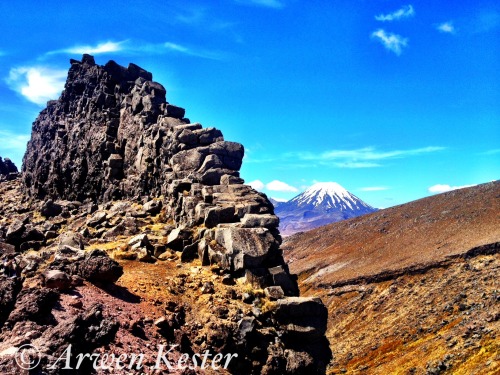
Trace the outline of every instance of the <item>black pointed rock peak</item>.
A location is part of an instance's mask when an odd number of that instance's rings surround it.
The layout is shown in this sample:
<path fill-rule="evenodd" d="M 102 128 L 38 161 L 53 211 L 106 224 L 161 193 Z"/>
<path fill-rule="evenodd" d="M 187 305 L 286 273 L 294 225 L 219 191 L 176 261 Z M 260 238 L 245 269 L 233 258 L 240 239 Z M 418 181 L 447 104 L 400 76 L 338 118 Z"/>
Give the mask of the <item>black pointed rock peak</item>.
<path fill-rule="evenodd" d="M 242 144 L 225 141 L 221 131 L 215 128 L 206 128 L 185 118 L 185 110 L 166 102 L 166 88 L 153 80 L 152 74 L 134 64 L 123 67 L 112 61 L 102 66 L 96 64 L 92 56 L 84 55 L 81 61 L 72 60 L 64 90 L 58 100 L 50 101 L 34 122 L 23 165 L 23 190 L 36 206 L 45 210 L 47 215 L 57 215 L 57 200 L 79 201 L 93 208 L 97 202 L 100 211 L 86 220 L 89 226 L 98 226 L 107 215 L 105 208 L 114 200 L 124 200 L 128 207 L 133 202 L 144 203 L 142 209 L 158 216 L 158 225 L 164 225 L 163 240 L 168 248 L 181 253 L 180 258 L 184 263 L 198 257 L 203 265 L 216 264 L 230 278 L 243 277 L 255 288 L 272 288 L 267 291 L 277 298 L 277 324 L 268 319 L 263 325 L 275 325 L 281 341 L 279 363 L 287 363 L 284 350 L 297 347 L 297 340 L 309 342 L 303 351 L 309 352 L 306 363 L 300 362 L 289 364 L 299 372 L 326 364 L 325 355 L 328 344 L 324 337 L 327 317 L 326 309 L 319 299 L 294 297 L 299 293 L 296 278 L 290 274 L 280 249 L 281 237 L 278 229 L 279 221 L 268 198 L 244 183 L 239 174 L 244 152 Z"/>
<path fill-rule="evenodd" d="M 165 99 L 166 91 L 161 84 L 152 81 L 152 74 L 132 63 L 126 69 L 112 61 L 103 66 L 94 64 L 91 56 L 85 55 L 80 62 L 72 61 L 64 91 L 58 100 L 51 101 L 34 122 L 31 140 L 24 158 L 23 173 L 24 190 L 33 199 L 61 199 L 101 203 L 117 199 L 140 200 L 153 197 L 162 198 L 165 217 L 175 223 L 176 231 L 171 234 L 173 244 L 181 250 L 189 245 L 196 246 L 198 250 L 190 252 L 199 255 L 204 263 L 220 263 L 222 267 L 235 274 L 249 272 L 265 284 L 276 284 L 269 270 L 280 266 L 286 294 L 298 294 L 296 282 L 290 279 L 279 248 L 281 241 L 278 229 L 278 220 L 267 197 L 244 184 L 239 177 L 244 151 L 242 144 L 225 141 L 221 132 L 214 128 L 204 128 L 198 123 L 192 123 L 184 117 L 184 109 L 169 104 Z M 220 247 L 210 248 L 212 242 L 218 243 Z"/>

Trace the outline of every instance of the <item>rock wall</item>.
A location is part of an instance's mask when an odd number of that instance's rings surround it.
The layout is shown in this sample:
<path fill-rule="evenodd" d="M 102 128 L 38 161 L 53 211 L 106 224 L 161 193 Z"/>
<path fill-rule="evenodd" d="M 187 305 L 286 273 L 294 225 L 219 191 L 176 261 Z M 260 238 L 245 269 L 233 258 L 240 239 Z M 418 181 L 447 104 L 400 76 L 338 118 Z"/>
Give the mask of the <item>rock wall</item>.
<path fill-rule="evenodd" d="M 16 250 L 42 247 L 57 235 L 55 224 L 74 220 L 79 236 L 96 241 L 113 242 L 119 236 L 136 236 L 112 253 L 115 259 L 135 259 L 145 262 L 169 259 L 171 252 L 185 262 L 198 257 L 203 265 L 219 265 L 213 268 L 222 278 L 222 285 L 235 285 L 235 278 L 245 276 L 255 289 L 265 289 L 243 293 L 241 301 L 255 305 L 251 315 L 244 316 L 239 309 L 233 320 L 225 322 L 225 313 L 219 313 L 218 324 L 210 329 L 210 336 L 222 334 L 221 344 L 242 355 L 239 367 L 233 369 L 233 373 L 324 373 L 330 354 L 325 336 L 327 311 L 320 299 L 293 297 L 299 294 L 296 278 L 291 276 L 282 254 L 279 220 L 266 196 L 245 185 L 239 174 L 245 150 L 241 144 L 225 141 L 221 132 L 214 128 L 205 128 L 186 119 L 184 109 L 167 103 L 165 87 L 153 81 L 150 73 L 133 64 L 125 68 L 111 61 L 103 66 L 96 65 L 92 56 L 84 55 L 82 61 L 72 60 L 64 91 L 58 100 L 50 101 L 33 124 L 32 135 L 23 162 L 22 189 L 31 202 L 31 211 L 39 210 L 48 225 L 40 230 L 28 226 L 29 218 L 12 220 L 6 229 L 5 240 Z M 122 274 L 113 262 L 105 263 L 106 253 L 97 250 L 86 254 L 78 244 L 67 246 L 64 233 L 60 239 L 59 255 L 44 275 L 46 286 L 52 278 L 69 284 L 71 275 L 94 281 L 96 272 L 113 276 L 111 282 Z M 146 233 L 138 233 L 139 221 L 152 223 L 151 227 L 161 227 L 161 243 L 150 244 Z M 196 333 L 179 326 L 178 331 L 190 342 L 202 344 Z M 214 293 L 214 283 L 205 280 L 201 293 Z M 260 305 L 265 295 L 269 305 Z M 232 292 L 230 300 L 238 297 Z"/>
<path fill-rule="evenodd" d="M 101 203 L 115 199 L 142 199 L 146 197 L 162 197 L 166 221 L 175 223 L 169 235 L 169 246 L 182 252 L 184 259 L 199 256 L 204 264 L 217 263 L 223 268 L 237 275 L 247 274 L 248 280 L 257 286 L 280 285 L 288 295 L 298 294 L 296 282 L 290 276 L 280 250 L 281 238 L 277 229 L 279 222 L 267 197 L 244 184 L 238 173 L 245 153 L 242 144 L 225 141 L 220 129 L 206 128 L 185 118 L 185 110 L 166 102 L 166 88 L 152 80 L 152 74 L 133 64 L 125 68 L 111 61 L 103 66 L 97 65 L 92 56 L 84 55 L 82 61 L 72 60 L 64 90 L 60 98 L 49 103 L 33 124 L 32 135 L 23 162 L 23 183 L 26 194 L 36 200 L 59 199 Z"/>

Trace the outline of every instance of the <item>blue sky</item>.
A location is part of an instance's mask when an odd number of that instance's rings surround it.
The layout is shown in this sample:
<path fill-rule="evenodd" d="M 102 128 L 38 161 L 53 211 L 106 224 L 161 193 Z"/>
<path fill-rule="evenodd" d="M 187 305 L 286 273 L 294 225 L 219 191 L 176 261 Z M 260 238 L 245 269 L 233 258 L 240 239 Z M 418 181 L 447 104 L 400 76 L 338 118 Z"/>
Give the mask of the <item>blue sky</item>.
<path fill-rule="evenodd" d="M 0 61 L 2 66 L 0 81 L 0 156 L 9 157 L 20 164 L 33 121 L 48 99 L 56 99 L 62 90 L 70 58 L 80 58 L 84 51 L 93 54 L 100 65 L 112 59 L 123 65 L 133 62 L 152 72 L 155 80 L 167 87 L 167 101 L 186 108 L 186 115 L 192 121 L 222 129 L 226 139 L 243 143 L 247 149 L 241 177 L 274 198 L 289 199 L 316 181 L 336 181 L 374 207 L 387 207 L 458 187 L 496 180 L 500 177 L 500 8 L 498 1 L 459 1 L 331 0 L 327 1 L 271 0 L 224 0 L 209 2 L 163 1 L 103 1 L 97 6 L 91 1 L 23 1 L 1 3 Z"/>

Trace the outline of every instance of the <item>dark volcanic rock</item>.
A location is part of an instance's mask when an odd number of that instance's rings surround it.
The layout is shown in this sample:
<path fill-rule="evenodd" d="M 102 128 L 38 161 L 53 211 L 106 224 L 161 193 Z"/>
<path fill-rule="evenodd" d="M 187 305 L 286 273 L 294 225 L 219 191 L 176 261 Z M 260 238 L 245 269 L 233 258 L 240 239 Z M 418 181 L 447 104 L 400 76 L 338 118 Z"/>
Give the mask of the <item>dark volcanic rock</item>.
<path fill-rule="evenodd" d="M 16 322 L 24 321 L 28 320 L 33 321 L 41 325 L 51 323 L 53 318 L 50 312 L 59 298 L 59 293 L 47 288 L 31 288 L 27 289 L 24 289 L 19 293 L 15 307 L 9 316 L 6 325 L 12 328 Z"/>
<path fill-rule="evenodd" d="M 2 159 L 2 157 L 0 157 L 0 181 L 5 180 L 10 180 L 16 178 L 18 174 L 18 170 L 14 163 L 8 158 Z"/>
<path fill-rule="evenodd" d="M 88 253 L 66 246 L 61 249 L 56 256 L 56 260 L 48 267 L 52 270 L 59 270 L 71 275 L 78 276 L 86 280 L 93 282 L 114 283 L 122 276 L 123 272 L 122 266 L 108 256 L 106 252 L 99 250 L 94 250 Z"/>
<path fill-rule="evenodd" d="M 61 214 L 63 210 L 62 206 L 56 203 L 55 203 L 50 199 L 46 201 L 45 201 L 41 209 L 41 214 L 47 218 L 56 216 Z"/>
<path fill-rule="evenodd" d="M 14 307 L 16 298 L 22 287 L 22 282 L 21 278 L 17 277 L 14 278 L 10 277 L 0 276 L 0 329 Z"/>
<path fill-rule="evenodd" d="M 144 233 L 127 245 L 139 260 L 154 261 L 151 255 L 159 255 L 166 250 L 182 252 L 180 259 L 187 262 L 198 256 L 204 265 L 216 264 L 229 283 L 236 277 L 247 276 L 247 280 L 258 287 L 280 286 L 276 296 L 281 302 L 298 293 L 296 278 L 290 275 L 280 250 L 281 238 L 273 206 L 266 196 L 245 185 L 239 174 L 244 154 L 244 147 L 238 143 L 225 141 L 221 132 L 214 128 L 206 128 L 185 118 L 185 109 L 167 103 L 165 87 L 152 81 L 152 74 L 133 64 L 125 68 L 112 61 L 103 66 L 97 65 L 92 56 L 84 55 L 81 61 L 72 60 L 64 90 L 59 99 L 50 102 L 33 124 L 31 137 L 23 162 L 22 189 L 31 201 L 32 207 L 41 207 L 44 217 L 62 216 L 69 219 L 73 214 L 82 223 L 78 230 L 86 238 L 111 240 L 114 236 L 136 232 L 139 219 L 155 216 L 156 223 L 164 226 L 161 250 L 156 251 Z M 280 322 L 280 329 L 287 341 L 283 348 L 270 333 L 256 332 L 261 322 L 240 327 L 237 351 L 246 357 L 244 363 L 253 368 L 252 373 L 284 373 L 287 367 L 294 373 L 302 373 L 312 367 L 319 368 L 319 357 L 305 353 L 295 361 L 290 360 L 298 350 L 294 346 L 302 337 L 314 342 L 324 331 L 327 316 L 306 310 L 300 318 L 305 322 L 302 326 L 295 321 Z M 68 278 L 77 276 L 92 282 L 113 283 L 123 274 L 123 268 L 103 251 L 84 252 L 85 239 L 72 231 L 61 235 L 54 260 L 48 267 L 45 283 L 59 289 L 70 287 Z M 14 221 L 8 229 L 7 241 L 19 246 L 25 233 L 35 234 L 28 222 Z M 219 349 L 231 344 L 230 329 L 213 328 L 213 337 L 207 338 L 207 344 Z M 72 342 L 71 336 L 81 337 L 86 333 L 68 325 L 61 334 L 61 340 Z M 202 293 L 216 293 L 212 282 L 204 282 Z M 108 338 L 113 336 L 114 325 L 110 322 L 103 335 Z M 255 307 L 255 319 L 264 321 L 267 316 Z M 216 314 L 221 320 L 229 311 L 221 307 Z M 182 339 L 180 348 L 190 348 L 190 342 Z M 174 336 L 187 337 L 185 332 L 177 329 Z M 75 207 L 64 206 L 65 201 L 75 202 Z M 78 213 L 80 205 L 90 217 Z M 61 204 L 62 213 L 53 201 Z M 58 343 L 60 337 L 50 336 Z M 143 203 L 142 208 L 132 203 Z M 54 333 L 43 333 L 47 338 Z"/>
<path fill-rule="evenodd" d="M 57 362 L 57 360 L 64 352 L 70 343 L 72 345 L 71 352 L 82 353 L 90 352 L 94 349 L 112 342 L 118 330 L 119 326 L 118 322 L 110 318 L 104 318 L 103 313 L 104 307 L 100 304 L 95 304 L 83 313 L 77 315 L 73 318 L 47 330 L 35 343 L 39 347 L 44 348 L 44 355 L 41 361 L 42 367 L 47 367 L 47 363 L 53 364 L 58 363 L 56 368 L 49 371 L 50 374 L 58 374 L 63 373 L 64 361 Z M 72 373 L 83 374 L 92 373 L 92 368 L 91 361 L 84 361 L 79 370 Z M 76 368 L 76 359 L 72 363 L 72 367 Z"/>

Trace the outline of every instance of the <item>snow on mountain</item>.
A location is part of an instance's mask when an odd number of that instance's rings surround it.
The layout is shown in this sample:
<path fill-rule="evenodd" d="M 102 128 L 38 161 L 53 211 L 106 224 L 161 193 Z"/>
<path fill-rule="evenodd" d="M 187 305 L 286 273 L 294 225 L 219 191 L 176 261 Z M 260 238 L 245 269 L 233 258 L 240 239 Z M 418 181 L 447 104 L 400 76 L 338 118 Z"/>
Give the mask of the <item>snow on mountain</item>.
<path fill-rule="evenodd" d="M 298 207 L 303 207 L 307 206 L 320 207 L 324 209 L 354 210 L 373 209 L 373 207 L 367 204 L 335 182 L 319 182 L 310 187 L 305 191 L 288 202 L 295 204 Z"/>
<path fill-rule="evenodd" d="M 348 191 L 339 184 L 335 182 L 321 182 L 313 185 L 297 196 L 287 202 L 278 204 L 275 210 L 280 219 L 280 230 L 283 235 L 290 235 L 297 232 L 309 230 L 324 225 L 334 222 L 347 219 L 376 211 L 377 209 L 369 205 Z"/>

